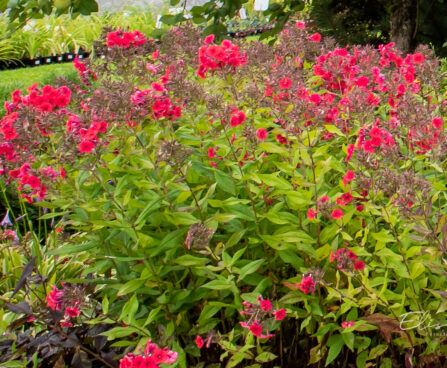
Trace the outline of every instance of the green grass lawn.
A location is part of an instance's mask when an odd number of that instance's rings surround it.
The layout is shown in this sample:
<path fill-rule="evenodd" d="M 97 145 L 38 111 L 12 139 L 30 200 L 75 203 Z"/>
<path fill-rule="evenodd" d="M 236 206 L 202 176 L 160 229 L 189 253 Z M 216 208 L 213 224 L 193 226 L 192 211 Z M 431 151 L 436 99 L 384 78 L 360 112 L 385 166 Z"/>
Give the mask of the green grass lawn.
<path fill-rule="evenodd" d="M 63 77 L 70 80 L 78 81 L 77 72 L 72 65 L 72 63 L 66 63 L 62 64 L 58 64 L 46 65 L 29 68 L 24 68 L 12 70 L 0 71 L 0 118 L 5 114 L 4 105 L 4 101 L 9 100 L 11 92 L 17 89 L 21 89 L 26 92 L 26 88 L 34 83 L 37 83 L 41 86 L 54 83 L 55 79 L 58 77 Z"/>

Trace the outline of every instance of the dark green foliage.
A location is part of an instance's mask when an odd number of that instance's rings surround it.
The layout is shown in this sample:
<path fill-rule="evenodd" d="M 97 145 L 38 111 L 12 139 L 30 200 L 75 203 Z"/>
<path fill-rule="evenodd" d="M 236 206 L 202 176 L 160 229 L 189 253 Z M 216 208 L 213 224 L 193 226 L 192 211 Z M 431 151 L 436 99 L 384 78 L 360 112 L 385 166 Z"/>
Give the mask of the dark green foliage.
<path fill-rule="evenodd" d="M 344 0 L 340 1 L 332 0 L 313 0 L 310 14 L 312 19 L 323 34 L 334 37 L 341 44 L 364 44 L 368 43 L 376 45 L 386 42 L 389 37 L 389 17 L 387 7 L 387 2 L 382 0 L 377 1 L 373 0 Z"/>

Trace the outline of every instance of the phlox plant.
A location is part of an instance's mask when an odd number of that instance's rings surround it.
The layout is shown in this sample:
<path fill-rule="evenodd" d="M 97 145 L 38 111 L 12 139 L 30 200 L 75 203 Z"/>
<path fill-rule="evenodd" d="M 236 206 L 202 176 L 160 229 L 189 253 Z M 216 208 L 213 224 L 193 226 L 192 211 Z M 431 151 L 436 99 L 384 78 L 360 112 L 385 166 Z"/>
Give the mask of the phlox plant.
<path fill-rule="evenodd" d="M 181 367 L 200 366 L 363 366 L 377 362 L 383 367 L 443 364 L 447 304 L 445 300 L 447 243 L 446 206 L 446 136 L 444 126 L 446 103 L 438 61 L 427 47 L 419 47 L 414 54 L 403 55 L 390 44 L 378 47 L 341 47 L 298 22 L 285 28 L 275 45 L 228 40 L 218 44 L 212 35 L 203 40 L 191 25 L 172 29 L 160 44 L 136 32 L 106 29 L 102 39 L 103 59 L 74 62 L 83 83 L 76 85 L 62 80 L 55 86 L 33 86 L 27 91 L 15 91 L 0 124 L 1 178 L 32 206 L 44 207 L 58 227 L 44 246 L 20 255 L 23 259 L 40 260 L 24 268 L 15 290 L 5 290 L 2 333 L 13 320 L 26 318 L 23 323 L 14 325 L 15 339 L 29 326 L 31 338 L 47 325 L 46 313 L 59 312 L 50 322 L 55 334 L 76 335 L 85 359 L 123 367 L 165 364 Z M 53 359 L 72 359 L 62 353 L 51 358 L 34 349 L 36 357 L 47 364 Z M 80 331 L 102 342 L 84 346 Z M 30 278 L 39 276 L 47 279 L 32 284 Z M 14 248 L 10 233 L 5 247 Z M 0 359 L 20 359 L 10 353 Z"/>

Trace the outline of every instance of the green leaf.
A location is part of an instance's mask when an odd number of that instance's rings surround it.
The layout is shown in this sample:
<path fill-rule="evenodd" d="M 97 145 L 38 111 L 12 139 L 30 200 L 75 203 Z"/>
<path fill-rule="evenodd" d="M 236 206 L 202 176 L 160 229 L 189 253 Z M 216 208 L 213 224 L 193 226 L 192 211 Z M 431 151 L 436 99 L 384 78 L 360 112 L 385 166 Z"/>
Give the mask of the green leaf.
<path fill-rule="evenodd" d="M 230 176 L 227 174 L 219 170 L 218 170 L 214 173 L 217 184 L 218 188 L 219 187 L 224 191 L 230 194 L 235 195 L 236 195 L 234 184 Z"/>
<path fill-rule="evenodd" d="M 341 350 L 344 345 L 344 341 L 342 336 L 340 335 L 334 335 L 330 337 L 328 341 L 328 345 L 330 346 L 328 354 L 326 361 L 325 366 L 327 366 L 336 359 L 339 354 L 340 354 Z"/>
<path fill-rule="evenodd" d="M 108 312 L 109 308 L 109 301 L 107 297 L 107 295 L 105 295 L 102 300 L 102 312 L 105 316 Z"/>
<path fill-rule="evenodd" d="M 348 348 L 352 351 L 354 351 L 355 335 L 354 333 L 350 332 L 345 332 L 347 333 L 342 333 L 341 335 L 343 338 L 344 342 Z"/>
<path fill-rule="evenodd" d="M 234 285 L 227 280 L 218 279 L 209 282 L 201 286 L 201 287 L 210 289 L 215 290 L 223 290 L 232 288 Z"/>
<path fill-rule="evenodd" d="M 258 176 L 260 180 L 268 186 L 274 187 L 278 189 L 287 190 L 293 189 L 292 188 L 292 186 L 290 182 L 281 177 L 279 177 L 273 174 L 259 174 Z"/>
<path fill-rule="evenodd" d="M 142 332 L 138 329 L 133 327 L 128 326 L 126 327 L 116 327 L 102 333 L 99 335 L 107 336 L 109 341 L 118 338 L 126 337 L 129 336 L 134 333 L 140 334 Z"/>
<path fill-rule="evenodd" d="M 82 252 L 85 251 L 98 247 L 98 244 L 95 242 L 87 242 L 89 243 L 74 245 L 67 245 L 51 251 L 47 252 L 48 255 L 65 255 Z"/>
<path fill-rule="evenodd" d="M 191 256 L 193 255 L 186 254 L 175 259 L 174 262 L 178 264 L 186 267 L 190 267 L 194 266 L 199 267 L 203 266 L 208 263 L 209 263 L 210 260 L 206 258 Z"/>
<path fill-rule="evenodd" d="M 133 320 L 136 312 L 137 312 L 139 305 L 138 298 L 137 300 L 137 295 L 134 293 L 131 298 L 127 301 L 123 308 L 120 316 L 119 319 L 124 321 L 124 323 L 128 323 L 126 324 L 132 323 Z"/>
<path fill-rule="evenodd" d="M 283 156 L 287 156 L 290 154 L 289 153 L 286 148 L 270 142 L 263 142 L 258 145 L 259 148 L 264 151 L 268 153 L 277 153 L 282 155 Z"/>
<path fill-rule="evenodd" d="M 148 203 L 140 214 L 136 221 L 135 222 L 135 226 L 137 226 L 137 227 L 148 217 L 150 213 L 161 207 L 161 202 L 160 204 L 161 199 L 159 196 Z"/>
<path fill-rule="evenodd" d="M 266 351 L 267 352 L 263 352 L 256 357 L 255 360 L 260 363 L 266 363 L 271 361 L 277 358 L 278 357 L 274 354 Z"/>
<path fill-rule="evenodd" d="M 387 351 L 388 347 L 388 345 L 382 344 L 376 346 L 370 350 L 368 360 L 375 359 Z"/>
<path fill-rule="evenodd" d="M 69 213 L 69 211 L 65 211 L 63 212 L 58 212 L 48 213 L 44 215 L 40 216 L 41 221 L 42 220 L 47 219 L 51 219 L 56 217 L 65 215 Z"/>
<path fill-rule="evenodd" d="M 334 125 L 324 125 L 324 126 L 328 132 L 335 134 L 339 136 L 345 136 L 341 130 Z"/>
<path fill-rule="evenodd" d="M 253 273 L 263 264 L 265 260 L 264 259 L 260 259 L 251 262 L 240 269 L 240 274 L 238 280 L 238 282 L 242 281 L 246 276 Z"/>
<path fill-rule="evenodd" d="M 246 229 L 242 229 L 233 233 L 228 240 L 226 244 L 227 249 L 239 243 L 246 231 Z M 234 257 L 233 258 L 234 260 Z"/>
<path fill-rule="evenodd" d="M 127 282 L 123 285 L 121 287 L 118 291 L 117 296 L 121 296 L 126 295 L 139 289 L 144 285 L 145 281 L 146 280 L 135 279 Z"/>

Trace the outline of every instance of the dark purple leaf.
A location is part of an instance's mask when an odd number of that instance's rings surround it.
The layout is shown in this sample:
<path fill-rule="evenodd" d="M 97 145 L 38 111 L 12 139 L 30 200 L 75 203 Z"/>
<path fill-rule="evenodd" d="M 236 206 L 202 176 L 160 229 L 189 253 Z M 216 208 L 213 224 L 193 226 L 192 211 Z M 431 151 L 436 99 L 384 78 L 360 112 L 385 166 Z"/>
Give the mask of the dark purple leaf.
<path fill-rule="evenodd" d="M 36 259 L 37 257 L 35 256 L 27 263 L 23 269 L 22 273 L 16 286 L 11 297 L 12 298 L 25 284 L 27 279 L 31 274 L 35 266 Z"/>
<path fill-rule="evenodd" d="M 33 311 L 32 310 L 28 303 L 24 301 L 21 302 L 16 304 L 8 303 L 6 303 L 7 308 L 14 313 L 19 314 L 32 314 Z"/>
<path fill-rule="evenodd" d="M 71 367 L 74 368 L 90 368 L 92 365 L 87 355 L 84 351 L 78 350 L 74 355 L 71 363 Z"/>

